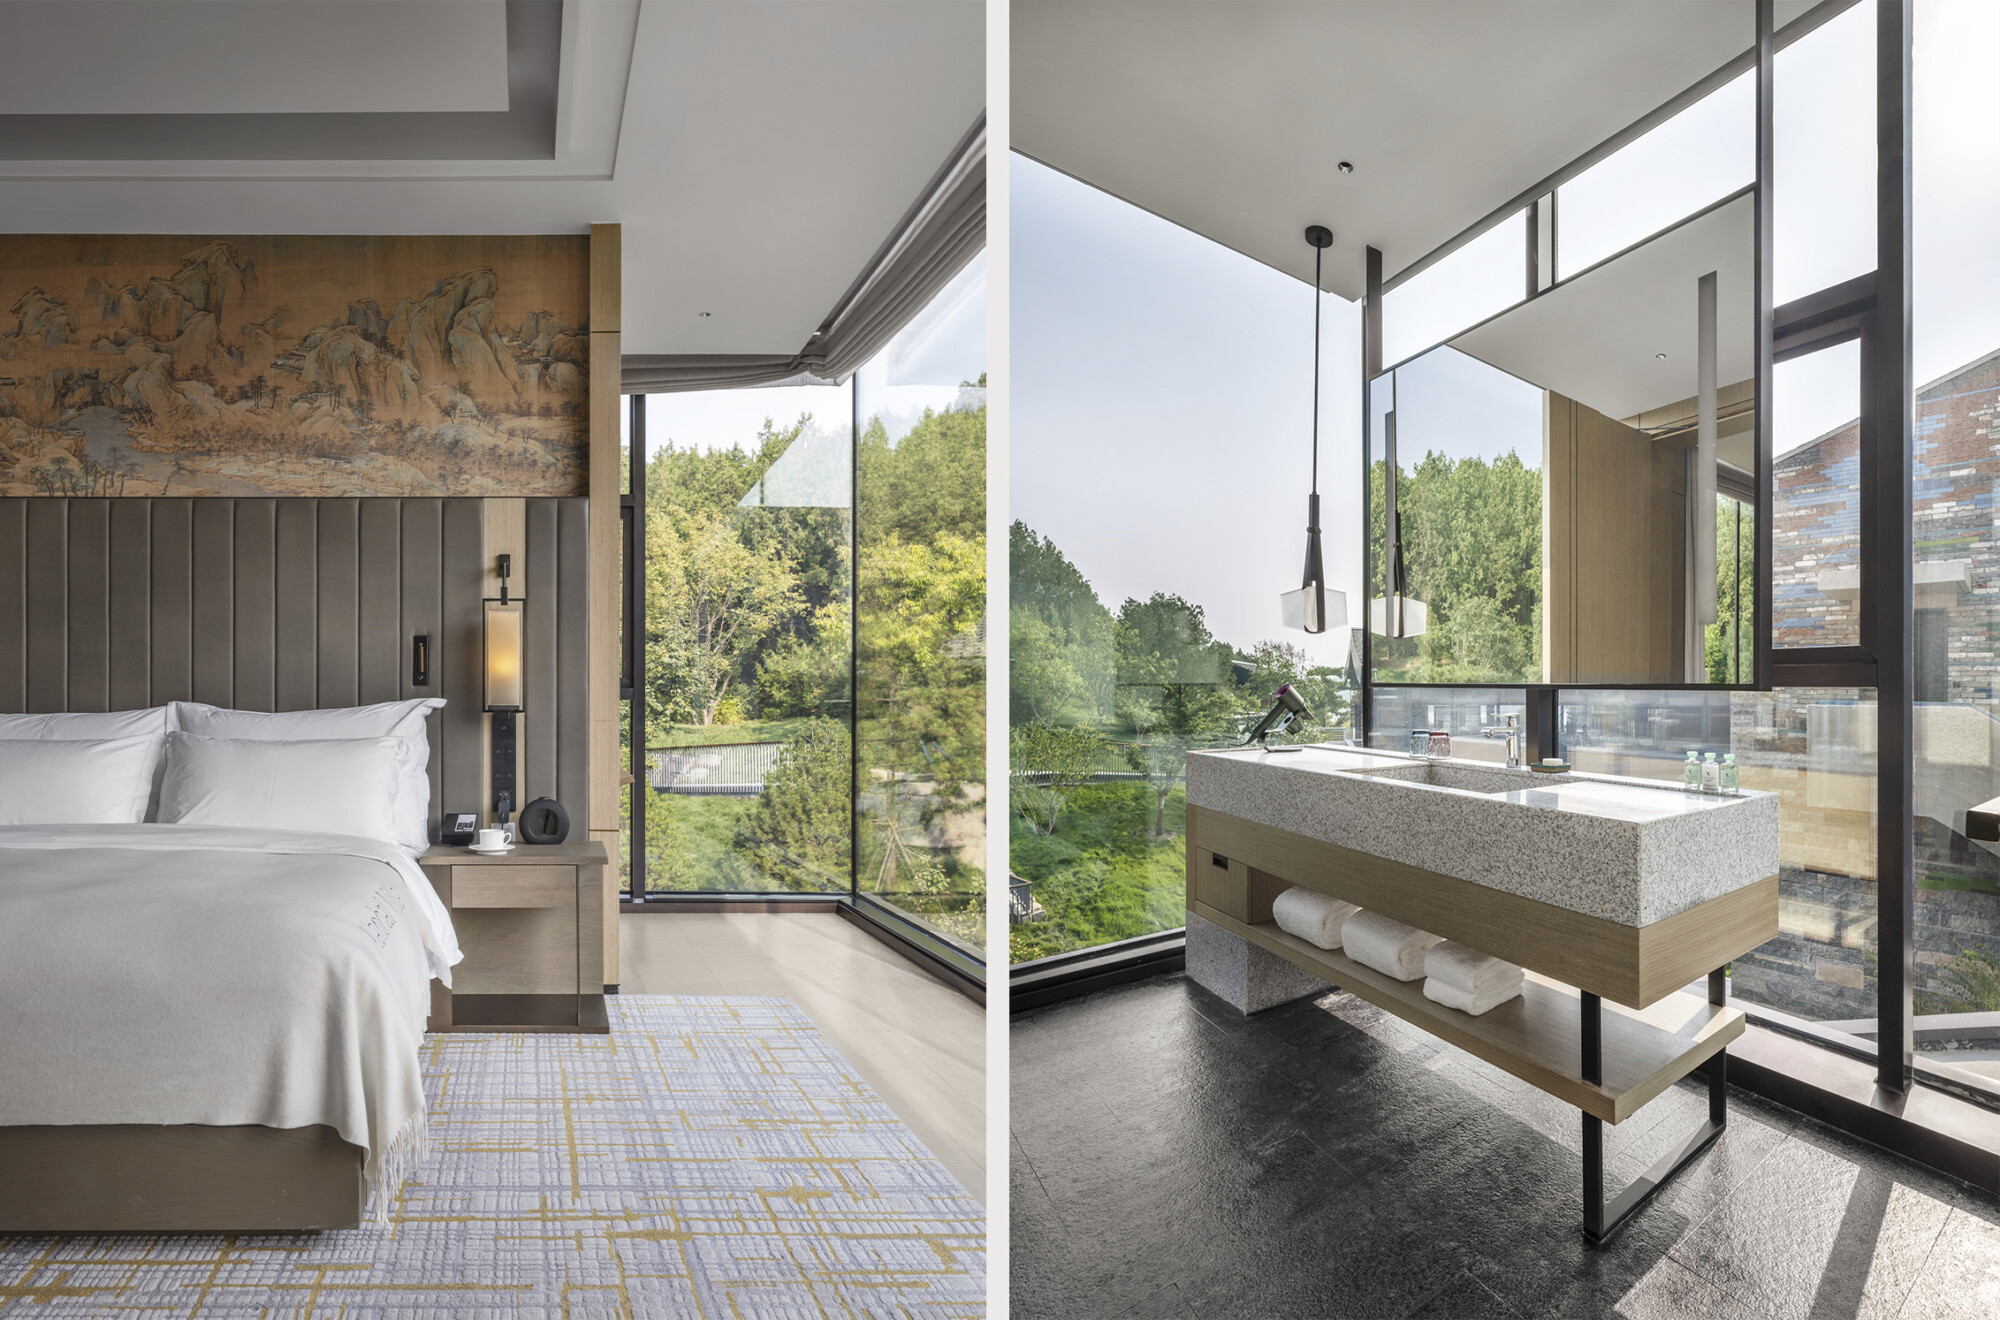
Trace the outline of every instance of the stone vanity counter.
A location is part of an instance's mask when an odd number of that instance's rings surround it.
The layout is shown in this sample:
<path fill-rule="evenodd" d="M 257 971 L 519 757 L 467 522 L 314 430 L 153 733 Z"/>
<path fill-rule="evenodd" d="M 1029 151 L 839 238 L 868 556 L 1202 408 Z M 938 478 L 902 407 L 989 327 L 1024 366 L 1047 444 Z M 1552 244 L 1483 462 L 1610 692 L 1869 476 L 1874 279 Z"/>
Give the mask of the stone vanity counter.
<path fill-rule="evenodd" d="M 1778 795 L 1751 790 L 1732 797 L 1689 793 L 1670 783 L 1575 773 L 1551 775 L 1478 763 L 1434 761 L 1352 749 L 1314 748 L 1281 753 L 1249 749 L 1190 753 L 1186 769 L 1188 804 L 1630 926 L 1645 926 L 1778 873 Z"/>

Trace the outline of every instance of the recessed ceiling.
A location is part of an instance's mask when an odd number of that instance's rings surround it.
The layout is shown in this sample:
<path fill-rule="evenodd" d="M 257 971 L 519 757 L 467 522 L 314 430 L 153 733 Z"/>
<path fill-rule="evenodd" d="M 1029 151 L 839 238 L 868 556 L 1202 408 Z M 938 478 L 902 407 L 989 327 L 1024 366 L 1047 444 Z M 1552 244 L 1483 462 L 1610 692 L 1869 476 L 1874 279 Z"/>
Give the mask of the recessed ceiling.
<path fill-rule="evenodd" d="M 540 152 L 489 149 L 469 136 L 425 139 L 427 155 L 401 148 L 372 155 L 352 141 L 292 137 L 288 155 L 261 156 L 249 148 L 198 159 L 163 157 L 157 136 L 177 120 L 206 119 L 211 128 L 237 112 L 132 112 L 96 116 L 114 135 L 70 156 L 34 156 L 0 116 L 0 233 L 575 233 L 604 221 L 623 222 L 623 350 L 635 354 L 796 352 L 803 346 L 984 109 L 984 7 L 976 0 L 844 0 L 506 0 L 511 87 L 521 87 L 524 67 L 547 68 L 555 78 Z M 175 11 L 189 28 L 215 30 L 226 7 L 200 0 L 146 0 L 147 11 Z M 247 118 L 292 121 L 293 130 L 347 115 L 308 113 Z M 449 0 L 474 26 L 491 21 L 471 14 L 504 0 Z M 414 108 L 380 113 L 407 126 L 437 114 Z M 513 102 L 506 111 L 458 113 L 461 121 L 521 113 Z M 44 52 L 8 44 L 10 59 L 32 61 Z M 77 125 L 90 115 L 48 115 Z"/>
<path fill-rule="evenodd" d="M 1364 248 L 1376 246 L 1391 276 L 1754 45 L 1754 11 L 1749 0 L 1254 0 L 1140 4 L 1119 0 L 1014 0 L 1011 33 L 1012 146 L 1023 153 L 1302 280 L 1312 279 L 1313 252 L 1301 235 L 1311 222 L 1333 228 L 1323 287 L 1353 300 L 1364 292 Z M 1811 0 L 1779 0 L 1776 20 L 1782 25 L 1809 7 Z"/>
<path fill-rule="evenodd" d="M 286 0 L 194 0 L 176 5 L 147 0 L 11 0 L 0 7 L 0 48 L 34 55 L 13 61 L 0 85 L 0 115 L 257 114 L 504 111 L 508 108 L 506 7 L 503 0 Z"/>

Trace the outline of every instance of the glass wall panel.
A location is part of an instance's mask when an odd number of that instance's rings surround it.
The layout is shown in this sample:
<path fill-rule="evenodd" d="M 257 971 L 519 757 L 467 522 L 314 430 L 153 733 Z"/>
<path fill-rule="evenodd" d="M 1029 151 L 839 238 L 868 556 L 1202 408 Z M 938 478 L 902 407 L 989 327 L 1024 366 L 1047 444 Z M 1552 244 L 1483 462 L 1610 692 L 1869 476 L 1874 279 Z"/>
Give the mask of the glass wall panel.
<path fill-rule="evenodd" d="M 1432 688 L 1402 687 L 1375 689 L 1373 696 L 1373 725 L 1368 738 L 1368 746 L 1393 751 L 1423 751 L 1412 740 L 1412 733 L 1431 734 L 1442 730 L 1450 735 L 1450 755 L 1457 759 L 1505 764 L 1507 757 L 1507 719 L 1512 716 L 1519 739 L 1516 744 L 1517 755 L 1524 761 L 1532 758 L 1526 740 L 1524 694 L 1520 688 L 1453 687 Z"/>
<path fill-rule="evenodd" d="M 1780 799 L 1780 936 L 1730 965 L 1731 996 L 1747 1004 L 1857 1036 L 1874 1031 L 1877 967 L 1874 804 L 1876 791 L 1875 709 L 1873 689 L 1787 689 L 1774 692 L 1601 691 L 1563 693 L 1559 710 L 1562 754 L 1580 771 L 1680 782 L 1685 752 L 1737 756 L 1743 789 L 1777 792 Z"/>
<path fill-rule="evenodd" d="M 1393 364 L 1440 343 L 1524 298 L 1526 286 L 1526 211 L 1511 216 L 1388 293 L 1383 300 L 1383 363 Z"/>
<path fill-rule="evenodd" d="M 1398 638 L 1382 635 L 1387 623 L 1376 623 L 1373 656 L 1376 682 L 1534 682 L 1542 680 L 1543 500 L 1544 391 L 1447 345 L 1378 378 L 1371 391 L 1371 514 L 1375 548 L 1369 601 L 1379 614 L 1388 558 L 1384 527 L 1389 416 L 1394 411 L 1397 501 L 1405 566 L 1403 588 L 1426 611 L 1423 634 Z"/>
<path fill-rule="evenodd" d="M 1557 279 L 1568 278 L 1756 180 L 1754 70 L 1741 75 L 1560 186 L 1556 195 L 1555 263 Z M 1744 36 L 1747 47 L 1754 36 L 1746 21 Z"/>
<path fill-rule="evenodd" d="M 1859 644 L 1859 409 L 1861 358 L 1858 340 L 1776 364 L 1772 375 L 1773 395 L 1773 645 L 1778 648 Z"/>
<path fill-rule="evenodd" d="M 1991 70 L 2000 66 L 2000 7 L 1974 0 L 1917 0 L 1914 35 L 1914 351 L 1916 381 L 1914 481 L 1915 594 L 1916 1049 L 2000 1088 L 2000 861 L 1991 845 L 1966 838 L 1965 811 L 2000 794 L 2000 530 L 1995 524 L 2000 491 L 2000 246 L 1994 242 L 1994 216 L 2000 216 L 2000 136 L 1992 132 Z"/>
<path fill-rule="evenodd" d="M 1875 269 L 1875 7 L 1857 4 L 1776 53 L 1773 79 L 1775 151 L 1773 262 L 1774 298 L 1779 305 Z"/>
<path fill-rule="evenodd" d="M 858 560 L 856 567 L 857 893 L 872 895 L 957 944 L 983 950 L 985 942 L 985 696 L 986 511 L 985 262 L 982 255 L 957 277 L 854 378 L 859 435 L 856 459 Z"/>
<path fill-rule="evenodd" d="M 1280 683 L 1297 683 L 1314 713 L 1314 736 L 1343 736 L 1352 716 L 1354 631 L 1342 626 L 1316 636 L 1282 629 L 1279 596 L 1301 581 L 1311 441 L 1313 295 L 1308 285 L 1018 156 L 1011 160 L 1013 196 L 1010 677 L 1010 956 L 1016 962 L 1183 926 L 1185 913 L 1184 772 L 1188 750 L 1237 740 Z M 1320 464 L 1326 579 L 1360 621 L 1359 321 L 1354 305 L 1328 295 L 1323 307 Z"/>
<path fill-rule="evenodd" d="M 646 396 L 644 694 L 647 773 L 634 792 L 645 811 L 646 891 L 848 891 L 851 871 L 850 637 L 852 418 L 852 386 L 723 390 Z"/>

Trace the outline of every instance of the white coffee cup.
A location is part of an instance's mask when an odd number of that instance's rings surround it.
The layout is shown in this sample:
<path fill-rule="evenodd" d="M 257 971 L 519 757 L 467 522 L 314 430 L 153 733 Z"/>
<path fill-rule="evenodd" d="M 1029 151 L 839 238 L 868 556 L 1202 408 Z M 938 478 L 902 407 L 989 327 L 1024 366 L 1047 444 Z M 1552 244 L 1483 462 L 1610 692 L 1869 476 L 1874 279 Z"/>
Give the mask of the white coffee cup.
<path fill-rule="evenodd" d="M 481 849 L 497 849 L 505 846 L 507 841 L 505 831 L 500 828 L 495 827 L 478 829 L 474 846 Z"/>

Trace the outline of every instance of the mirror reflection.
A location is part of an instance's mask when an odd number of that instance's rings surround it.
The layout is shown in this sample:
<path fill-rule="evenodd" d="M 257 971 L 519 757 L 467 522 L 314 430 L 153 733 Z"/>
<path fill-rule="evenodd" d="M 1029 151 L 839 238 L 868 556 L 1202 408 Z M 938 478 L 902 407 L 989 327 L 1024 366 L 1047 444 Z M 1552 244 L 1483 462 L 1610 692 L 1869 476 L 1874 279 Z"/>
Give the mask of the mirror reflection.
<path fill-rule="evenodd" d="M 1370 392 L 1372 574 L 1369 616 L 1376 682 L 1749 683 L 1754 531 L 1752 200 L 1746 191 L 1376 377 Z"/>

